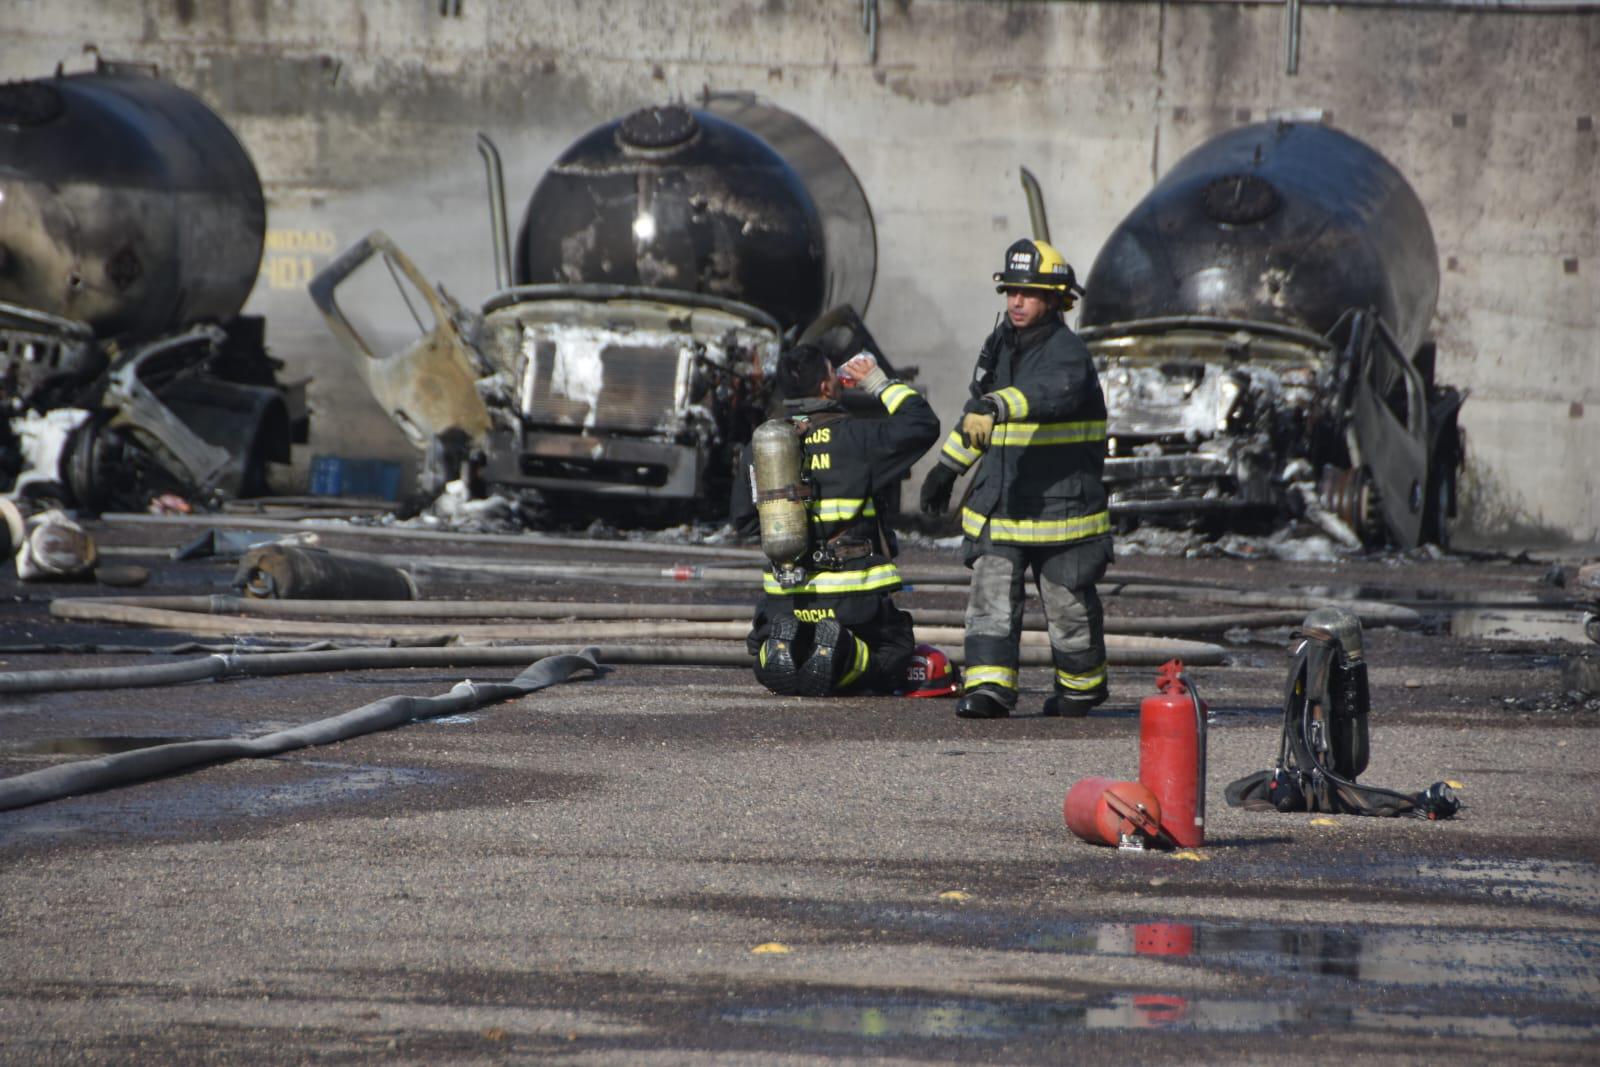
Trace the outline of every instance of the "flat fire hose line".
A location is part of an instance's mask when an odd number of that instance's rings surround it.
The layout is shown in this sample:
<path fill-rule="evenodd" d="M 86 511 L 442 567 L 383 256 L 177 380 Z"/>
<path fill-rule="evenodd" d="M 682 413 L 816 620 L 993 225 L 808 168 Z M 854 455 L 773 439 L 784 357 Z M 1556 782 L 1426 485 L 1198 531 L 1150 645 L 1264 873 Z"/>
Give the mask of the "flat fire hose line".
<path fill-rule="evenodd" d="M 560 537 L 534 533 L 510 534 L 484 534 L 394 526 L 366 526 L 325 518 L 291 519 L 259 517 L 244 515 L 158 516 L 139 513 L 105 513 L 99 520 L 109 524 L 153 526 L 186 526 L 228 528 L 296 533 L 310 531 L 327 534 L 374 537 L 423 542 L 468 543 L 529 548 L 574 548 L 586 550 L 637 553 L 652 552 L 727 557 L 760 561 L 765 558 L 758 549 L 738 546 Z"/>
<path fill-rule="evenodd" d="M 115 602 L 146 608 L 209 614 L 278 618 L 320 618 L 346 616 L 409 619 L 569 619 L 738 621 L 751 618 L 749 604 L 698 604 L 550 601 L 426 600 L 333 600 L 263 599 L 222 595 L 186 596 L 151 596 L 115 598 Z M 1293 625 L 1303 620 L 1304 610 L 1283 610 L 1199 616 L 1107 617 L 1106 633 L 1149 636 L 1223 632 L 1227 629 Z M 919 624 L 941 626 L 964 626 L 963 610 L 918 608 L 912 612 Z M 1024 628 L 1043 631 L 1043 617 L 1030 612 Z"/>
<path fill-rule="evenodd" d="M 336 716 L 254 738 L 228 738 L 181 742 L 155 746 L 46 768 L 0 780 L 0 810 L 9 810 L 87 792 L 102 790 L 225 760 L 268 757 L 301 748 L 325 745 L 357 736 L 400 726 L 415 720 L 460 713 L 529 694 L 565 681 L 579 670 L 601 671 L 591 648 L 581 653 L 541 657 L 508 682 L 490 683 L 459 682 L 445 695 L 433 697 L 390 696 Z"/>
<path fill-rule="evenodd" d="M 570 581 L 603 576 L 609 584 L 622 585 L 668 581 L 708 585 L 736 585 L 754 589 L 761 581 L 762 570 L 758 567 L 630 564 L 526 563 L 488 558 L 417 557 L 379 554 L 367 558 L 420 575 L 431 573 L 510 575 L 553 581 Z M 1320 607 L 1336 606 L 1357 615 L 1365 625 L 1415 626 L 1421 623 L 1420 613 L 1408 607 L 1369 600 L 1336 598 L 1244 590 L 1169 581 L 1156 581 L 1144 576 L 1108 576 L 1098 584 L 1102 597 L 1120 596 L 1190 601 L 1229 606 L 1268 608 L 1305 613 Z M 930 567 L 900 566 L 901 578 L 909 588 L 924 587 L 964 588 L 970 584 L 970 572 L 961 567 Z"/>
<path fill-rule="evenodd" d="M 261 650 L 241 653 L 213 654 L 172 663 L 0 673 L 0 694 L 11 694 L 160 687 L 192 682 L 372 669 L 514 666 L 539 658 L 579 653 L 579 646 L 455 646 L 424 648 L 371 647 L 310 652 Z M 581 650 L 603 664 L 622 664 L 749 668 L 753 660 L 742 645 L 701 643 L 669 645 L 611 645 Z M 1049 648 L 1024 646 L 1020 651 L 1020 667 L 1048 667 L 1053 664 Z M 965 661 L 959 647 L 950 652 L 951 660 L 961 666 Z M 1148 666 L 1162 661 L 1151 656 Z"/>
<path fill-rule="evenodd" d="M 208 634 L 238 634 L 243 628 L 255 633 L 384 638 L 433 638 L 448 636 L 469 640 L 572 640 L 574 627 L 569 623 L 538 624 L 514 623 L 450 627 L 423 624 L 332 622 L 293 619 L 253 618 L 246 624 L 240 619 L 138 606 L 136 598 L 64 598 L 51 602 L 51 615 L 78 621 L 105 621 Z M 743 640 L 750 630 L 747 622 L 661 621 L 600 621 L 585 624 L 579 637 L 586 642 L 671 638 L 681 640 Z M 1108 662 L 1114 666 L 1147 665 L 1178 657 L 1196 666 L 1221 664 L 1227 652 L 1219 645 L 1171 638 L 1150 638 L 1127 635 L 1106 636 Z M 917 627 L 919 640 L 960 647 L 966 635 L 959 627 Z M 1048 634 L 1027 630 L 1020 636 L 1023 647 L 1049 647 Z"/>

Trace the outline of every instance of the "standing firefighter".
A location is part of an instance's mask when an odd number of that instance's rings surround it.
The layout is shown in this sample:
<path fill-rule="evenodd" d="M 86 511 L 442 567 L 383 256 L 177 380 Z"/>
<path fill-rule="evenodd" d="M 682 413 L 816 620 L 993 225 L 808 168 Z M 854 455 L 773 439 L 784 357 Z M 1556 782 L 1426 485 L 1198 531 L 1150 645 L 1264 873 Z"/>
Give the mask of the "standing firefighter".
<path fill-rule="evenodd" d="M 764 591 L 747 644 L 757 657 L 756 678 L 775 694 L 819 696 L 851 690 L 890 692 L 903 685 L 914 648 L 911 616 L 895 607 L 890 594 L 901 586 L 875 498 L 898 481 L 939 438 L 938 420 L 925 400 L 907 385 L 889 379 L 871 354 L 858 354 L 840 367 L 837 377 L 825 353 L 811 345 L 800 345 L 780 358 L 777 384 L 785 399 L 788 418 L 763 424 L 753 444 L 764 551 L 774 562 L 764 575 Z M 857 388 L 878 399 L 888 414 L 882 420 L 851 417 L 840 402 L 841 388 Z M 791 457 L 788 475 L 773 472 L 785 465 L 772 460 L 787 448 Z"/>
<path fill-rule="evenodd" d="M 1019 240 L 1007 249 L 1004 270 L 992 276 L 1006 299 L 1005 321 L 983 342 L 961 423 L 951 434 L 921 490 L 921 509 L 932 514 L 947 511 L 955 478 L 977 463 L 980 467 L 960 515 L 964 536 L 964 560 L 973 572 L 965 621 L 966 675 L 957 715 L 970 718 L 1006 718 L 1015 706 L 1025 571 L 1031 567 L 1045 608 L 1055 669 L 1055 694 L 1044 703 L 1044 715 L 1082 716 L 1108 696 L 1102 608 L 1094 585 L 1112 560 L 1109 512 L 1102 478 L 1106 433 L 1106 404 L 1089 351 L 1062 319 L 1082 290 L 1060 252 L 1044 241 Z"/>

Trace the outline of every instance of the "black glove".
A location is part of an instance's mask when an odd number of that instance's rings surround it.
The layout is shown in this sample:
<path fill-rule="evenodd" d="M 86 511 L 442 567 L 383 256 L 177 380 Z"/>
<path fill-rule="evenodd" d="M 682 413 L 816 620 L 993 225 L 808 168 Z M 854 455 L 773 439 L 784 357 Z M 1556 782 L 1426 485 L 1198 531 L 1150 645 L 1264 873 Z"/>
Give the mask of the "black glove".
<path fill-rule="evenodd" d="M 920 508 L 923 513 L 933 515 L 943 514 L 948 510 L 953 488 L 958 475 L 950 468 L 942 463 L 935 463 L 926 476 L 921 488 L 920 497 Z"/>

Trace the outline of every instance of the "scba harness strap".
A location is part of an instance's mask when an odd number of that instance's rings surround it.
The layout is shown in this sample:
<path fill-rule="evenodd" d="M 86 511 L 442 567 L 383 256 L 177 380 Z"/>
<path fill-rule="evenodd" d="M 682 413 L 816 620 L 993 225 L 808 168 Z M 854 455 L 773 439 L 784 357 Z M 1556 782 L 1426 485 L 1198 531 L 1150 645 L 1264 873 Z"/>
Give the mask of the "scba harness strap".
<path fill-rule="evenodd" d="M 1310 619 L 1293 637 L 1300 642 L 1292 653 L 1284 699 L 1284 718 L 1275 768 L 1234 781 L 1224 792 L 1229 805 L 1254 810 L 1268 810 L 1391 817 L 1407 814 L 1432 820 L 1451 818 L 1461 806 L 1450 784 L 1439 782 L 1420 792 L 1410 794 L 1358 783 L 1355 778 L 1366 769 L 1368 754 L 1367 718 L 1369 703 L 1366 663 L 1352 657 L 1334 629 L 1310 625 Z M 1349 624 L 1359 635 L 1359 624 L 1351 615 Z"/>

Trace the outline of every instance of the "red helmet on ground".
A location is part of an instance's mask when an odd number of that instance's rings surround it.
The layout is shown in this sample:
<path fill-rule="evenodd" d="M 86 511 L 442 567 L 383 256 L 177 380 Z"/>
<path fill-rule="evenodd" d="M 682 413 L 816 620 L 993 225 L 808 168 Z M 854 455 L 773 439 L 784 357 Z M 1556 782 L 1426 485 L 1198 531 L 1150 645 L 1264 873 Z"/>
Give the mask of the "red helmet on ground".
<path fill-rule="evenodd" d="M 954 696 L 959 691 L 959 671 L 950 662 L 948 656 L 941 650 L 929 644 L 922 643 L 917 645 L 907 666 L 904 684 L 900 695 L 908 697 L 929 697 Z"/>

